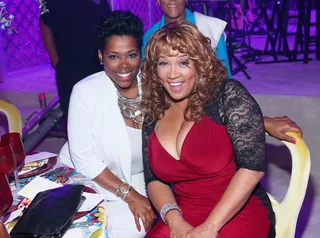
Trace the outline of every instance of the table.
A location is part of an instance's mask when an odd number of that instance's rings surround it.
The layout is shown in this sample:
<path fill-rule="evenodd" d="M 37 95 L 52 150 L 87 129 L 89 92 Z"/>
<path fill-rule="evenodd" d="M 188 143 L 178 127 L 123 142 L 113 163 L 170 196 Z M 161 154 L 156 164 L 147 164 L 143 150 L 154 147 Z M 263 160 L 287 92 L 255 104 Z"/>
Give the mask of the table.
<path fill-rule="evenodd" d="M 72 225 L 69 230 L 76 228 L 80 228 L 83 238 L 107 238 L 107 232 L 106 227 L 107 223 L 106 212 L 106 203 L 105 201 L 100 204 L 87 215 L 74 221 Z M 76 172 L 74 169 L 70 168 L 63 164 L 57 163 L 52 169 L 39 176 L 41 176 L 52 181 L 63 184 L 81 184 L 93 189 L 98 192 L 92 181 L 81 174 Z M 12 211 L 16 210 L 18 203 L 24 198 L 17 195 L 14 197 L 14 201 L 11 210 Z M 30 177 L 19 180 L 22 187 L 29 183 L 29 182 L 36 177 Z M 14 225 L 18 222 L 15 219 L 14 221 L 5 225 L 10 232 Z"/>

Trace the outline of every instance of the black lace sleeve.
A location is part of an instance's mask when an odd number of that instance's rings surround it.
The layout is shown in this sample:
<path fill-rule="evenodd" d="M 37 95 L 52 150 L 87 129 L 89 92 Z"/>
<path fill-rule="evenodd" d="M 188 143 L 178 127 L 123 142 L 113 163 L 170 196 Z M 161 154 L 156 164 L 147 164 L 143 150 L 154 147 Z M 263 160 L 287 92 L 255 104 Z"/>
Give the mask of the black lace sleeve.
<path fill-rule="evenodd" d="M 143 159 L 144 173 L 146 185 L 153 181 L 158 180 L 151 169 L 149 162 L 148 155 L 148 143 L 149 137 L 152 132 L 154 128 L 152 125 L 148 126 L 144 123 L 142 129 L 142 149 Z"/>
<path fill-rule="evenodd" d="M 233 80 L 227 80 L 221 85 L 219 98 L 220 100 L 220 108 L 221 118 L 226 127 L 232 142 L 235 155 L 235 161 L 237 169 L 244 168 L 256 171 L 265 171 L 265 134 L 263 116 L 259 105 L 246 89 L 240 82 Z"/>

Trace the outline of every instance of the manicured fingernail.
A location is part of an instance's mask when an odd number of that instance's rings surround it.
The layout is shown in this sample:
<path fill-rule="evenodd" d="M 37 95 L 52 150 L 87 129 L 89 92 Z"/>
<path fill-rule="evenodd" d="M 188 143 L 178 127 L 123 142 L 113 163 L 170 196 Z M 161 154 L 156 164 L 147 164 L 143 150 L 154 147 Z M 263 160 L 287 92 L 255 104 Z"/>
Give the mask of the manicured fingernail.
<path fill-rule="evenodd" d="M 141 232 L 141 228 L 138 228 L 138 231 Z"/>
<path fill-rule="evenodd" d="M 294 144 L 296 144 L 296 140 L 295 139 L 291 139 L 291 142 Z"/>

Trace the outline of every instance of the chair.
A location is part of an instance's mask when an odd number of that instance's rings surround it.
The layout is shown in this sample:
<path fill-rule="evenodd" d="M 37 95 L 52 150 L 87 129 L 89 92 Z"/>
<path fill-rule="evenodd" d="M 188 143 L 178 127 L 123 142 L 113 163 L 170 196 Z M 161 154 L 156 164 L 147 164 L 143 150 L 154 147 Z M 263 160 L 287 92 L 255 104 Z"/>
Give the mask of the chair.
<path fill-rule="evenodd" d="M 272 204 L 273 209 L 275 213 L 276 221 L 276 238 L 294 238 L 295 235 L 296 225 L 300 210 L 302 206 L 306 192 L 307 187 L 310 173 L 310 154 L 308 149 L 305 143 L 301 137 L 297 133 L 289 132 L 286 134 L 293 137 L 296 139 L 296 145 L 288 142 L 282 141 L 288 148 L 290 151 L 292 159 L 292 170 L 291 177 L 288 189 L 286 194 L 282 202 L 280 203 L 272 196 L 268 194 Z"/>
<path fill-rule="evenodd" d="M 13 105 L 5 101 L 1 100 L 0 101 L 0 112 L 3 112 L 7 118 L 8 122 L 9 130 L 10 134 L 12 132 L 19 132 L 22 137 L 22 127 L 21 116 L 19 110 Z"/>

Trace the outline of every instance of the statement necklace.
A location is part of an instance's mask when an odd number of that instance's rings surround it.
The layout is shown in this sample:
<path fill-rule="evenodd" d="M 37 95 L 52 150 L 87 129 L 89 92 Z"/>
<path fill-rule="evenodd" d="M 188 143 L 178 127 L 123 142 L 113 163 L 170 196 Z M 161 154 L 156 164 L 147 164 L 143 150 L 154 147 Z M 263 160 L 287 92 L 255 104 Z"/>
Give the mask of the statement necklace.
<path fill-rule="evenodd" d="M 118 97 L 118 105 L 124 118 L 129 120 L 133 120 L 136 124 L 142 124 L 143 120 L 142 112 L 140 108 L 141 96 L 141 95 L 133 99 L 127 98 L 122 95 L 118 92 L 117 91 Z M 137 119 L 140 115 L 141 117 L 141 119 Z"/>

